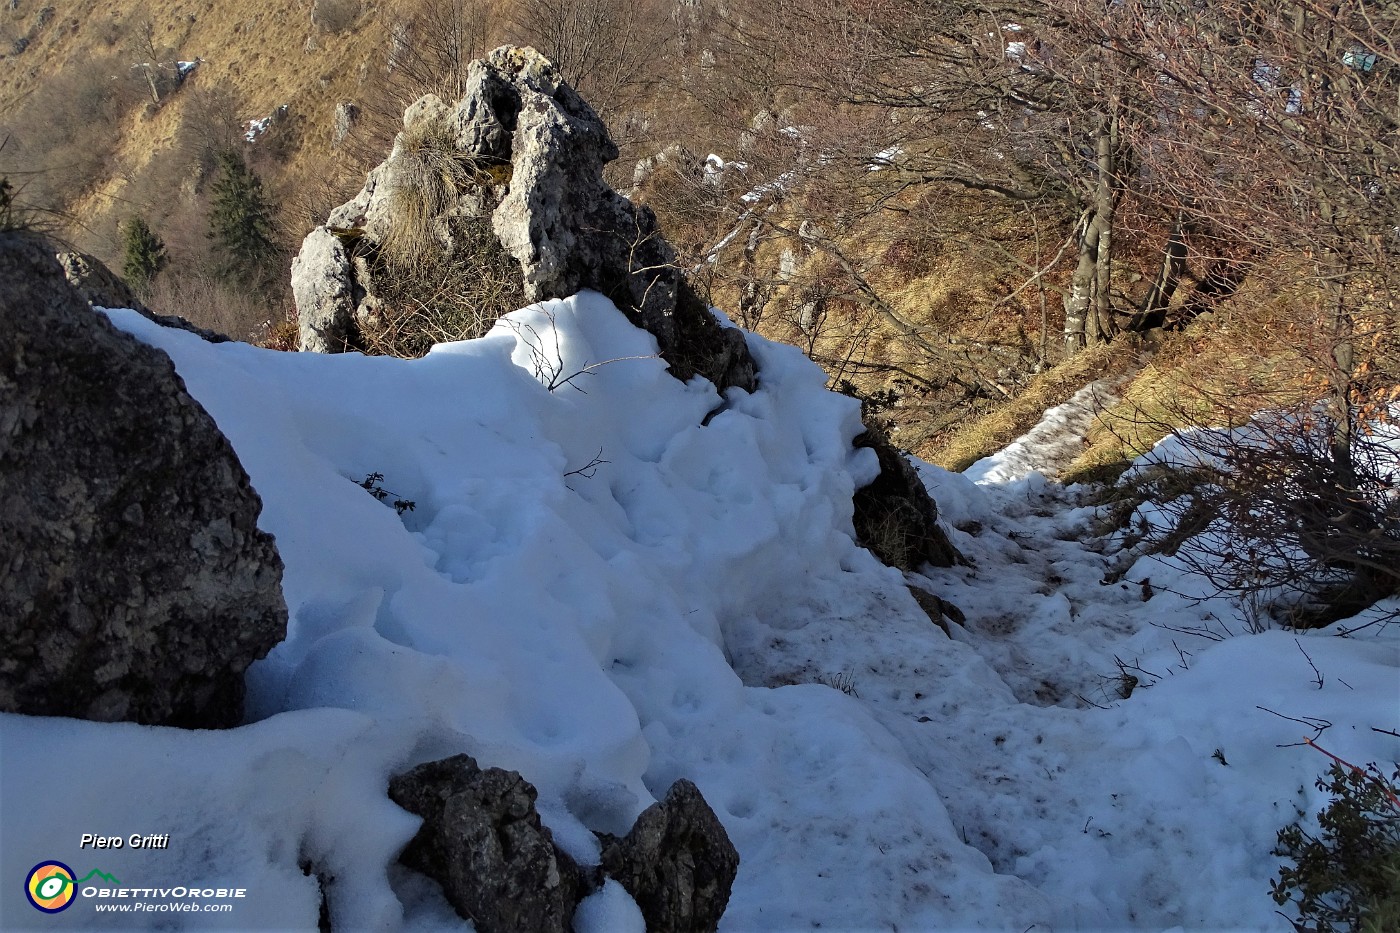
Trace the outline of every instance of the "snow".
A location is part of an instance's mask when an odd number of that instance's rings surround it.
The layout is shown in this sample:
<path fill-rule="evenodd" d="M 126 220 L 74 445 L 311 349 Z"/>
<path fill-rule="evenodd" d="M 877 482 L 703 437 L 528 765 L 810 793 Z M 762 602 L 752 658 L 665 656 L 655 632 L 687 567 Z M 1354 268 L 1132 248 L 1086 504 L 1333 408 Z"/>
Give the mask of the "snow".
<path fill-rule="evenodd" d="M 0 928 L 119 929 L 86 898 L 43 922 L 18 892 L 20 878 L 44 858 L 113 875 L 125 886 L 245 887 L 231 914 L 131 914 L 131 928 L 315 928 L 320 898 L 313 870 L 332 877 L 332 922 L 351 930 L 465 929 L 432 883 L 395 864 L 418 822 L 384 796 L 389 777 L 420 762 L 466 751 L 485 765 L 518 770 L 539 789 L 540 813 L 560 844 L 585 865 L 599 858 L 593 831 L 620 833 L 680 776 L 696 782 L 740 850 L 741 866 L 722 930 L 1290 929 L 1267 895 L 1275 830 L 1322 803 L 1311 784 L 1328 762 L 1297 743 L 1309 730 L 1284 716 L 1327 720 L 1320 744 L 1357 763 L 1400 759 L 1395 720 L 1400 651 L 1397 627 L 1245 636 L 1238 606 L 1206 597 L 1184 569 L 1144 557 L 1117 579 L 1118 541 L 1088 533 L 1097 511 L 1043 475 L 1063 463 L 1101 386 L 967 476 L 918 465 L 968 566 L 905 576 L 880 564 L 853 541 L 850 494 L 877 470 L 872 454 L 849 446 L 860 427 L 857 403 L 824 390 L 825 375 L 796 350 L 747 335 L 763 374 L 759 391 L 719 394 L 702 378 L 683 385 L 666 374 L 653 341 L 597 294 L 516 311 L 480 340 L 439 346 L 421 361 L 276 353 L 161 328 L 128 311 L 109 312 L 117 326 L 169 352 L 189 388 L 227 433 L 265 504 L 260 525 L 277 536 L 291 621 L 287 639 L 249 672 L 249 724 L 223 733 L 0 715 L 4 829 L 0 847 Z M 642 930 L 641 917 L 625 892 L 611 883 L 580 905 L 578 931 Z M 170 850 L 81 850 L 80 834 L 170 833 Z M 913 601 L 911 581 L 962 607 L 969 620 L 946 636 Z M 370 473 L 416 508 L 401 515 L 357 485 Z M 1121 669 L 1140 679 L 1123 699 Z"/>
<path fill-rule="evenodd" d="M 250 144 L 255 143 L 263 135 L 278 121 L 285 118 L 289 111 L 289 105 L 284 105 L 279 106 L 273 113 L 263 118 L 250 120 L 246 124 L 247 128 L 244 134 L 244 140 Z"/>
<path fill-rule="evenodd" d="M 867 165 L 867 170 L 872 172 L 879 171 L 894 165 L 897 159 L 904 154 L 903 146 L 893 145 L 878 152 L 873 156 Z"/>
<path fill-rule="evenodd" d="M 262 118 L 248 121 L 246 130 L 244 136 L 245 141 L 249 143 L 253 143 L 270 128 L 273 121 L 273 117 L 270 116 Z"/>
<path fill-rule="evenodd" d="M 1114 382 L 1101 380 L 1084 387 L 1066 402 L 1047 411 L 1041 420 L 1030 432 L 1014 441 L 1006 448 L 973 464 L 966 472 L 967 477 L 978 483 L 1000 484 L 1023 479 L 1033 472 L 1051 476 L 1070 464 L 1082 450 L 1084 433 L 1097 414 L 1117 403 L 1118 399 L 1113 393 Z"/>

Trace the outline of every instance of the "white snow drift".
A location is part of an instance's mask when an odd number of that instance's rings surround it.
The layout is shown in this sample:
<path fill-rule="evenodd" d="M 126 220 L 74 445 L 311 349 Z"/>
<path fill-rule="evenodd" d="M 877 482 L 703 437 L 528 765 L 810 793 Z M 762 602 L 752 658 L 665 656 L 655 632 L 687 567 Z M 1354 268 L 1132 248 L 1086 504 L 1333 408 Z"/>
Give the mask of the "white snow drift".
<path fill-rule="evenodd" d="M 277 536 L 292 617 L 287 640 L 249 672 L 250 725 L 217 733 L 0 715 L 4 817 L 0 928 L 315 929 L 321 893 L 302 865 L 328 876 L 337 929 L 466 929 L 431 883 L 395 865 L 418 820 L 386 800 L 388 777 L 421 761 L 467 751 L 485 765 L 518 770 L 540 790 L 540 811 L 562 845 L 583 862 L 597 861 L 592 831 L 621 832 L 679 776 L 695 780 L 730 832 L 743 861 L 723 927 L 733 930 L 1165 929 L 1171 926 L 1287 930 L 1267 895 L 1274 830 L 1319 803 L 1310 783 L 1326 761 L 1295 747 L 1300 726 L 1254 707 L 1331 721 L 1323 743 L 1358 762 L 1400 758 L 1400 742 L 1368 727 L 1395 728 L 1398 640 L 1382 625 L 1348 640 L 1317 633 L 1297 639 L 1327 678 L 1317 687 L 1291 634 L 1233 638 L 1231 607 L 1195 598 L 1180 568 L 1137 566 L 1117 585 L 1101 584 L 1111 558 L 1084 545 L 1089 512 L 1035 472 L 988 488 L 925 465 L 928 482 L 974 566 L 930 573 L 924 582 L 969 613 L 951 641 L 914 603 L 902 574 L 880 565 L 851 539 L 851 492 L 877 469 L 873 455 L 849 446 L 860 427 L 856 402 L 824 391 L 824 374 L 794 349 L 749 336 L 763 382 L 754 394 L 671 379 L 652 341 L 596 293 L 516 311 L 481 340 L 439 346 L 422 361 L 276 353 L 160 328 L 127 311 L 111 312 L 118 326 L 170 353 L 188 386 L 230 438 L 265 503 L 260 526 Z M 20 894 L 25 873 L 46 858 L 115 876 L 125 888 L 246 888 L 230 913 L 109 913 L 91 896 L 53 917 L 37 913 Z M 638 930 L 641 917 L 614 884 L 580 908 L 579 930 Z M 169 850 L 80 850 L 81 834 L 170 833 Z M 1127 701 L 1107 694 L 1117 657 L 1153 673 Z M 374 473 L 390 498 L 381 503 L 358 484 Z M 1172 590 L 1144 603 L 1139 579 Z M 1194 638 L 1151 623 L 1223 633 Z"/>

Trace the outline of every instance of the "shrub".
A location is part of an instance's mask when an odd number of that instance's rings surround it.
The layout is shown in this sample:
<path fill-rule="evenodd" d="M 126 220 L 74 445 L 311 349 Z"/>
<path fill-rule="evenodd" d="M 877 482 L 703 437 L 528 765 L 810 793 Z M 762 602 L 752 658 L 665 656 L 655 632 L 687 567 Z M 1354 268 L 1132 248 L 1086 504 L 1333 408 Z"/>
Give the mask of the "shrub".
<path fill-rule="evenodd" d="M 291 296 L 285 283 L 274 283 L 265 289 L 257 289 L 191 270 L 176 268 L 154 280 L 144 298 L 149 306 L 158 313 L 178 315 L 201 327 L 241 341 L 270 341 L 279 348 L 285 348 L 288 328 L 286 314 L 291 305 Z"/>
<path fill-rule="evenodd" d="M 456 209 L 460 197 L 503 181 L 509 166 L 479 166 L 456 149 L 441 125 L 407 130 L 402 137 L 402 159 L 393 191 L 394 223 L 382 247 L 366 256 L 373 272 L 371 291 L 378 304 L 377 314 L 362 324 L 362 338 L 369 352 L 406 357 L 421 356 L 437 343 L 483 336 L 500 316 L 525 304 L 519 264 L 500 244 L 487 217 L 462 216 Z"/>
<path fill-rule="evenodd" d="M 0 112 L 0 138 L 7 139 L 6 156 L 10 177 L 24 180 L 26 202 L 37 209 L 59 211 L 69 208 L 106 176 L 117 150 L 124 123 L 141 99 L 140 87 L 128 80 L 129 67 L 120 55 L 93 55 L 67 64 L 7 112 Z"/>
<path fill-rule="evenodd" d="M 13 188 L 6 177 L 0 176 L 0 230 L 12 229 L 18 225 L 13 200 Z"/>
<path fill-rule="evenodd" d="M 1339 451 L 1336 426 L 1328 416 L 1306 409 L 1266 414 L 1244 429 L 1177 433 L 1181 463 L 1193 481 L 1185 494 L 1163 506 L 1171 522 L 1150 536 L 1154 548 L 1169 553 L 1224 592 L 1268 609 L 1280 609 L 1285 621 L 1296 627 L 1317 627 L 1348 618 L 1400 590 L 1400 499 L 1396 499 L 1397 455 L 1384 438 L 1355 423 Z"/>
<path fill-rule="evenodd" d="M 1400 929 L 1400 803 L 1396 803 L 1396 781 L 1400 781 L 1400 768 L 1388 782 L 1373 764 L 1366 771 L 1333 763 L 1325 779 L 1319 778 L 1316 786 L 1334 796 L 1332 802 L 1318 814 L 1319 836 L 1313 836 L 1296 823 L 1279 831 L 1276 854 L 1291 859 L 1294 864 L 1281 867 L 1278 879 L 1271 883 L 1273 900 L 1282 905 L 1295 900 L 1299 917 L 1294 924 L 1299 933 L 1383 933 Z"/>
<path fill-rule="evenodd" d="M 478 337 L 486 333 L 500 316 L 525 304 L 519 263 L 499 244 L 487 218 L 457 218 L 447 220 L 451 249 L 431 239 L 422 239 L 420 251 L 413 253 L 387 248 L 371 256 L 374 297 L 379 300 L 379 314 L 362 324 L 362 336 L 369 352 L 410 358 L 424 355 L 434 344 Z"/>

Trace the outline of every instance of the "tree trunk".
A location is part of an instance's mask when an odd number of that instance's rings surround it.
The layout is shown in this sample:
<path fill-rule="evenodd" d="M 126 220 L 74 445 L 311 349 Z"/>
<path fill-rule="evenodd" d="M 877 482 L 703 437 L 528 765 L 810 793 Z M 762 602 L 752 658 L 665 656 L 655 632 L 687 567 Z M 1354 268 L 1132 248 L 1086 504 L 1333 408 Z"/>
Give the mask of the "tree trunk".
<path fill-rule="evenodd" d="M 1086 346 L 1086 321 L 1094 288 L 1096 259 L 1098 243 L 1098 229 L 1091 209 L 1081 219 L 1079 259 L 1064 299 L 1065 313 L 1064 339 L 1066 355 L 1073 355 Z"/>
<path fill-rule="evenodd" d="M 143 66 L 143 71 L 154 104 L 158 106 L 161 102 L 157 84 L 154 78 L 153 70 L 155 65 L 151 63 Z"/>
<path fill-rule="evenodd" d="M 1071 355 L 1090 343 L 1107 342 L 1117 330 L 1110 299 L 1113 220 L 1115 193 L 1115 153 L 1118 129 L 1116 105 L 1110 115 L 1101 117 L 1095 136 L 1096 173 L 1091 193 L 1092 204 L 1085 216 L 1078 263 L 1065 298 L 1066 321 L 1065 328 L 1066 353 Z"/>
<path fill-rule="evenodd" d="M 1095 211 L 1094 222 L 1097 232 L 1096 241 L 1093 313 L 1090 320 L 1089 337 L 1095 342 L 1108 342 L 1117 330 L 1111 303 L 1111 273 L 1114 202 L 1115 198 L 1115 157 L 1119 125 L 1116 104 L 1110 116 L 1101 123 L 1096 142 L 1097 176 L 1095 186 Z"/>
<path fill-rule="evenodd" d="M 1331 374 L 1332 394 L 1331 403 L 1333 423 L 1330 441 L 1332 457 L 1338 482 L 1348 489 L 1355 489 L 1356 478 L 1352 455 L 1355 407 L 1353 390 L 1355 378 L 1354 321 L 1346 302 L 1342 276 L 1338 276 L 1331 285 L 1332 319 L 1332 356 L 1334 365 Z"/>
<path fill-rule="evenodd" d="M 1165 323 L 1168 307 L 1179 285 L 1181 275 L 1184 269 L 1187 251 L 1184 236 L 1185 221 L 1180 211 L 1164 248 L 1162 265 L 1150 288 L 1128 326 L 1128 331 L 1141 332 L 1162 327 Z"/>

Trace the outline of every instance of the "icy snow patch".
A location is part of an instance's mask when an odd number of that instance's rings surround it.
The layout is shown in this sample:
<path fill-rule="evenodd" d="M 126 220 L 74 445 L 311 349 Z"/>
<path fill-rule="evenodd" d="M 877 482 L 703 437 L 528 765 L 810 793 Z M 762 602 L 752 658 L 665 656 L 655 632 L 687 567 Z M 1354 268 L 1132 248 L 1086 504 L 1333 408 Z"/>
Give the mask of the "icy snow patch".
<path fill-rule="evenodd" d="M 1116 383 L 1110 380 L 1100 380 L 1082 388 L 1067 402 L 1047 410 L 1038 424 L 1003 450 L 976 462 L 963 473 L 978 484 L 1003 484 L 1024 478 L 1033 471 L 1052 477 L 1076 458 L 1083 448 L 1084 432 L 1097 414 L 1119 401 L 1113 390 Z"/>

